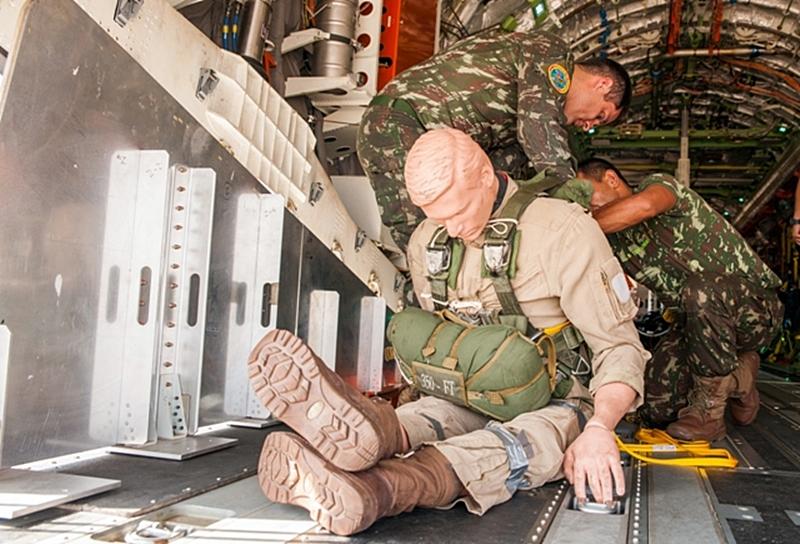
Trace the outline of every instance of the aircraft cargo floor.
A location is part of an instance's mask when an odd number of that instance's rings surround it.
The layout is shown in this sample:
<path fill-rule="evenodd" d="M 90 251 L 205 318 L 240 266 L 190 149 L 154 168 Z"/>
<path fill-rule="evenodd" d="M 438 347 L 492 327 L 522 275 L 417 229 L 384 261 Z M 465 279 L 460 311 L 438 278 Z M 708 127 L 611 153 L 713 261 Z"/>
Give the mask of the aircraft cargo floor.
<path fill-rule="evenodd" d="M 161 520 L 174 527 L 190 529 L 187 535 L 169 542 L 189 544 L 268 542 L 437 543 L 462 542 L 499 543 L 529 542 L 560 543 L 629 543 L 633 544 L 685 542 L 702 543 L 800 543 L 800 385 L 769 377 L 760 381 L 762 408 L 753 426 L 736 428 L 718 445 L 728 448 L 741 462 L 736 470 L 683 468 L 629 463 L 625 466 L 629 489 L 618 514 L 594 514 L 572 509 L 571 487 L 560 481 L 530 492 L 519 492 L 511 501 L 491 510 L 483 518 L 468 514 L 462 504 L 448 511 L 422 510 L 380 521 L 360 535 L 348 539 L 325 533 L 299 508 L 270 503 L 262 496 L 255 475 L 258 451 L 265 435 L 283 427 L 262 430 L 226 428 L 210 434 L 240 439 L 235 447 L 180 462 L 112 455 L 107 455 L 68 466 L 65 472 L 123 480 L 121 488 L 95 497 L 0 524 L 0 541 L 17 544 L 32 542 L 124 542 L 125 536 L 143 520 Z"/>

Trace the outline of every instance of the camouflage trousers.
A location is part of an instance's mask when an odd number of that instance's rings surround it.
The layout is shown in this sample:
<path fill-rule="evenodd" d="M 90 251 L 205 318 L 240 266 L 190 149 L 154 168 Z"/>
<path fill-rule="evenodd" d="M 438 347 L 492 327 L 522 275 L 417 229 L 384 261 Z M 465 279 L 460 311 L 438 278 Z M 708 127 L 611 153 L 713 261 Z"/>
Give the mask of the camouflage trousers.
<path fill-rule="evenodd" d="M 638 412 L 644 423 L 655 426 L 662 426 L 676 419 L 678 411 L 687 404 L 687 396 L 692 384 L 692 376 L 723 376 L 732 372 L 738 366 L 738 353 L 752 351 L 769 344 L 779 328 L 782 320 L 783 306 L 774 290 L 767 290 L 742 278 L 712 274 L 699 274 L 689 277 L 681 294 L 681 305 L 684 312 L 683 318 L 665 335 L 654 349 L 646 370 L 645 381 L 646 391 L 645 402 Z"/>
<path fill-rule="evenodd" d="M 416 227 L 425 217 L 422 211 L 411 202 L 405 187 L 404 170 L 407 154 L 414 143 L 426 130 L 419 120 L 407 113 L 388 106 L 372 105 L 367 108 L 359 127 L 356 145 L 359 161 L 375 192 L 382 219 L 400 249 L 405 251 L 410 237 Z M 485 149 L 496 169 L 506 172 L 514 179 L 528 179 L 535 174 L 522 148 L 516 141 L 505 146 Z"/>

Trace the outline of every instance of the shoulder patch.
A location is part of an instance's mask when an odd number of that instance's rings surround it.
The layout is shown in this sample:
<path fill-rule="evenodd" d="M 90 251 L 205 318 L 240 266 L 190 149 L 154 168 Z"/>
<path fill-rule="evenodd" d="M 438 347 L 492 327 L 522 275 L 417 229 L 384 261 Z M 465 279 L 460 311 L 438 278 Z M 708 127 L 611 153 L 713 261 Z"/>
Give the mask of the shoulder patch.
<path fill-rule="evenodd" d="M 571 85 L 571 81 L 569 73 L 563 65 L 556 63 L 550 65 L 547 69 L 548 78 L 550 83 L 557 92 L 561 94 L 565 94 L 568 92 Z"/>

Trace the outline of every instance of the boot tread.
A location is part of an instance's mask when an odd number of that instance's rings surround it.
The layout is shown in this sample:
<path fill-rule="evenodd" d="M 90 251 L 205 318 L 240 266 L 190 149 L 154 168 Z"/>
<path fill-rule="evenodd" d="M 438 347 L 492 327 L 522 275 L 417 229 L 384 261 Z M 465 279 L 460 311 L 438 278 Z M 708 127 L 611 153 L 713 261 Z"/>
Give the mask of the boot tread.
<path fill-rule="evenodd" d="M 274 415 L 304 437 L 336 466 L 349 471 L 363 470 L 375 464 L 380 456 L 380 437 L 376 424 L 353 407 L 354 403 L 371 402 L 356 393 L 350 393 L 345 384 L 335 383 L 336 377 L 330 378 L 318 368 L 319 362 L 311 350 L 296 336 L 286 330 L 273 330 L 268 333 L 254 349 L 248 362 L 250 381 L 261 403 Z M 309 411 L 315 403 L 322 403 L 314 408 L 314 418 L 309 418 Z"/>
<path fill-rule="evenodd" d="M 273 432 L 266 439 L 260 456 L 258 470 L 259 483 L 266 497 L 273 502 L 296 505 L 309 511 L 312 518 L 326 529 L 339 535 L 349 535 L 362 530 L 371 524 L 377 515 L 377 504 L 370 492 L 356 477 L 335 467 L 298 435 L 281 432 Z"/>

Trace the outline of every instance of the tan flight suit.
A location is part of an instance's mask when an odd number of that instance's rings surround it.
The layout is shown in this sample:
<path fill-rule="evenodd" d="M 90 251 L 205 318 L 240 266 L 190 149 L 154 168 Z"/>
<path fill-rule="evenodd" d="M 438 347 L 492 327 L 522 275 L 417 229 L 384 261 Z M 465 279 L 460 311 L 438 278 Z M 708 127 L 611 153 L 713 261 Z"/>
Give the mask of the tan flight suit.
<path fill-rule="evenodd" d="M 617 382 L 627 384 L 638 393 L 630 411 L 642 404 L 644 367 L 649 355 L 642 346 L 632 320 L 637 308 L 630 296 L 623 272 L 598 224 L 577 205 L 561 200 L 541 197 L 535 200 L 519 219 L 521 241 L 516 262 L 517 273 L 510 283 L 521 307 L 533 326 L 541 329 L 559 324 L 568 319 L 583 335 L 593 354 L 593 376 L 588 390 L 576 381 L 567 399 L 588 418 L 592 415 L 591 395 L 602 385 Z M 505 484 L 511 473 L 506 448 L 498 435 L 484 428 L 489 418 L 432 396 L 398 407 L 397 416 L 407 433 L 412 447 L 425 443 L 434 445 L 449 461 L 469 495 L 464 499 L 470 512 L 482 514 L 495 505 L 507 501 L 516 489 L 509 489 Z M 577 413 L 568 407 L 552 406 L 521 415 L 502 425 L 522 442 L 529 463 L 524 475 L 526 487 L 535 487 L 562 477 L 563 452 L 580 433 Z M 482 238 L 467 245 L 455 290 L 448 289 L 448 300 L 476 301 L 489 310 L 501 308 L 489 278 L 481 278 Z M 438 225 L 426 219 L 413 233 L 408 248 L 409 265 L 416 296 L 425 310 L 434 310 L 425 262 L 425 249 Z M 510 180 L 503 206 L 517 189 L 516 183 Z"/>

